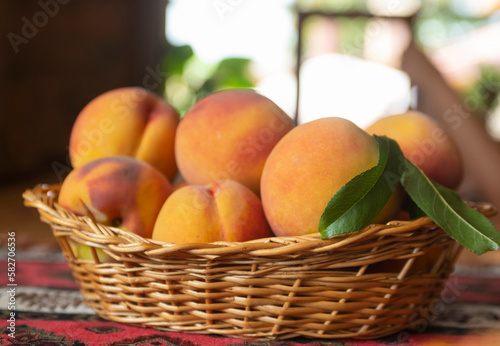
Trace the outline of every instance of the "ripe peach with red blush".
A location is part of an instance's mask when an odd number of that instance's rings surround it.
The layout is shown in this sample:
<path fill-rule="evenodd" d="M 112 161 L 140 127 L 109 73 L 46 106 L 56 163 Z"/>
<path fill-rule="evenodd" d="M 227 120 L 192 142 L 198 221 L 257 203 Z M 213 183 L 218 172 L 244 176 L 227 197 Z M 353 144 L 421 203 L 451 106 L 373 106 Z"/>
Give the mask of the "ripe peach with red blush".
<path fill-rule="evenodd" d="M 151 164 L 164 174 L 172 182 L 178 171 L 175 160 L 174 146 L 176 129 L 179 122 L 179 115 L 177 111 L 159 96 L 143 88 L 131 87 L 125 87 L 108 91 L 98 96 L 87 104 L 78 115 L 73 127 L 70 138 L 69 152 L 72 165 L 75 169 L 88 162 L 100 157 L 119 155 L 131 156 Z"/>
<path fill-rule="evenodd" d="M 172 191 L 170 183 L 162 173 L 148 163 L 126 156 L 109 156 L 91 161 L 71 171 L 62 184 L 58 198 L 58 202 L 61 206 L 78 215 L 84 215 L 92 217 L 98 223 L 109 226 L 115 226 L 128 231 L 150 239 L 156 218 L 163 204 Z"/>
<path fill-rule="evenodd" d="M 265 161 L 275 144 L 289 131 L 294 127 L 293 121 L 284 111 L 268 98 L 252 90 L 246 89 L 233 89 L 215 92 L 199 100 L 183 117 L 177 129 L 175 149 L 177 163 L 181 174 L 188 184 L 205 185 L 221 180 L 235 180 L 245 185 L 258 195 L 260 194 L 260 180 Z"/>
<path fill-rule="evenodd" d="M 152 236 L 153 239 L 172 243 L 207 243 L 221 241 L 229 241 L 240 242 L 273 236 L 264 214 L 260 199 L 248 188 L 237 181 L 225 180 L 203 186 L 197 185 L 187 185 L 173 192 L 167 200 L 159 213 Z"/>
<path fill-rule="evenodd" d="M 421 112 L 415 111 L 407 111 L 409 112 L 384 117 L 379 119 L 367 128 L 366 131 L 371 134 L 384 135 L 395 140 L 399 145 L 405 157 L 419 167 L 428 177 L 445 186 L 452 189 L 457 188 L 463 178 L 464 170 L 461 154 L 456 144 L 441 125 L 435 120 L 429 116 Z"/>
<path fill-rule="evenodd" d="M 340 188 L 357 175 L 377 165 L 378 161 L 378 145 L 374 138 L 347 119 L 336 117 L 327 117 L 304 123 L 296 127 L 283 137 L 270 154 L 263 170 L 261 185 L 261 195 L 266 216 L 274 233 L 279 236 L 295 236 L 318 232 L 320 218 L 330 200 Z M 400 209 L 401 201 L 401 191 L 398 187 L 374 223 L 386 222 L 396 216 Z"/>

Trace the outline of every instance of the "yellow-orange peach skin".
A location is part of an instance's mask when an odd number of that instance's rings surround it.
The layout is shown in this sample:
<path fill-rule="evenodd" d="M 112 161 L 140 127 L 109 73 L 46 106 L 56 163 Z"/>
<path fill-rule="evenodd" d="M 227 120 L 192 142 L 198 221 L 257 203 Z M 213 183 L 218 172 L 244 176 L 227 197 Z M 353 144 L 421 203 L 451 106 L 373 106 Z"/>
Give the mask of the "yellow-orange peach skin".
<path fill-rule="evenodd" d="M 93 217 L 99 223 L 110 226 L 117 226 L 125 230 L 147 238 L 151 237 L 156 218 L 163 204 L 172 191 L 171 185 L 164 175 L 155 168 L 147 163 L 128 156 L 110 156 L 91 161 L 71 171 L 62 184 L 58 200 L 61 206 L 78 215 L 85 215 Z"/>
<path fill-rule="evenodd" d="M 273 236 L 264 214 L 260 199 L 247 187 L 235 181 L 226 180 L 213 183 L 206 186 L 192 185 L 184 186 L 172 193 L 163 206 L 158 216 L 154 229 L 152 239 L 161 241 L 180 244 L 189 243 L 207 243 L 221 241 L 230 241 L 239 242 L 269 237 Z"/>
<path fill-rule="evenodd" d="M 261 186 L 262 202 L 266 216 L 274 233 L 278 236 L 297 236 L 317 232 L 320 218 L 329 201 L 339 189 L 355 176 L 375 166 L 378 161 L 378 145 L 374 138 L 347 119 L 335 117 L 328 117 L 299 125 L 288 133 L 275 147 L 269 156 L 263 171 Z M 375 222 L 387 221 L 396 216 L 400 208 L 399 191 L 396 191 L 381 213 L 386 220 L 377 219 Z"/>
<path fill-rule="evenodd" d="M 71 162 L 74 168 L 78 167 L 94 159 L 106 156 L 121 155 L 131 156 L 150 163 L 162 172 L 172 182 L 178 171 L 175 160 L 174 146 L 176 129 L 179 122 L 179 115 L 176 110 L 157 95 L 142 88 L 132 87 L 124 87 L 105 92 L 88 103 L 78 115 L 71 133 L 69 150 Z"/>
<path fill-rule="evenodd" d="M 292 119 L 272 101 L 252 90 L 244 89 L 231 89 L 213 93 L 201 99 L 188 111 L 179 124 L 176 135 L 176 159 L 180 172 L 188 184 L 204 185 L 221 180 L 229 179 L 237 181 L 247 186 L 258 195 L 260 191 L 259 185 L 263 167 L 268 155 L 274 146 L 294 125 Z"/>
<path fill-rule="evenodd" d="M 443 127 L 435 120 L 423 113 L 416 111 L 409 111 L 405 113 L 384 117 L 378 120 L 368 127 L 366 131 L 371 134 L 384 135 L 395 140 L 399 145 L 405 157 L 419 167 L 428 177 L 445 186 L 452 189 L 457 188 L 463 177 L 463 164 L 461 154 L 456 144 L 446 133 Z"/>

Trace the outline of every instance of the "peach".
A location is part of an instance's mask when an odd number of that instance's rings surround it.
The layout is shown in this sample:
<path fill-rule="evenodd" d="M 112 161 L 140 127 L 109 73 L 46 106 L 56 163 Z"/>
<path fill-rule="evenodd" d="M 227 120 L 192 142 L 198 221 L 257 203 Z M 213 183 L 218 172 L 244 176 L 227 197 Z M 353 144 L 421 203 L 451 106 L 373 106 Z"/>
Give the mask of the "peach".
<path fill-rule="evenodd" d="M 105 92 L 88 103 L 78 115 L 71 132 L 69 149 L 70 159 L 74 169 L 94 159 L 107 156 L 120 155 L 131 156 L 150 163 L 163 173 L 172 182 L 178 171 L 175 160 L 174 146 L 175 142 L 175 134 L 179 120 L 179 115 L 175 109 L 158 96 L 153 93 L 142 88 L 132 87 L 124 87 Z"/>
<path fill-rule="evenodd" d="M 419 167 L 428 177 L 445 186 L 452 189 L 457 188 L 463 177 L 464 169 L 461 154 L 455 142 L 446 133 L 443 127 L 435 120 L 423 113 L 416 111 L 409 111 L 405 113 L 383 117 L 376 121 L 365 130 L 371 134 L 384 135 L 395 140 L 399 145 L 405 157 Z"/>
<path fill-rule="evenodd" d="M 264 211 L 274 233 L 278 236 L 297 236 L 317 232 L 321 216 L 330 200 L 340 188 L 357 175 L 375 166 L 378 162 L 378 146 L 376 140 L 349 120 L 337 117 L 328 117 L 301 124 L 289 132 L 275 147 L 269 156 L 263 171 L 261 183 L 261 194 Z M 396 216 L 400 208 L 400 192 L 397 188 L 393 195 L 380 214 L 384 219 L 378 218 L 373 222 L 384 222 Z"/>
<path fill-rule="evenodd" d="M 206 186 L 192 185 L 185 186 L 177 190 L 167 199 L 158 216 L 154 229 L 152 239 L 161 241 L 180 244 L 185 243 L 207 243 L 221 241 L 241 242 L 256 239 L 264 238 L 273 236 L 265 217 L 260 199 L 248 188 L 242 184 L 232 180 L 223 180 Z"/>
<path fill-rule="evenodd" d="M 127 231 L 135 233 L 143 237 L 150 238 L 152 233 L 156 218 L 163 204 L 172 191 L 172 187 L 164 175 L 150 164 L 128 156 L 110 156 L 91 161 L 71 171 L 63 182 L 57 202 L 64 208 L 78 215 L 85 215 L 93 217 L 97 222 L 105 225 L 119 227 Z"/>
<path fill-rule="evenodd" d="M 258 195 L 260 191 L 259 186 L 263 167 L 267 157 L 276 143 L 290 130 L 294 127 L 293 121 L 285 112 L 269 99 L 252 90 L 246 89 L 232 89 L 213 93 L 199 100 L 183 117 L 177 129 L 175 146 L 176 158 L 180 173 L 188 184 L 204 185 L 221 180 L 235 180 L 245 185 Z"/>

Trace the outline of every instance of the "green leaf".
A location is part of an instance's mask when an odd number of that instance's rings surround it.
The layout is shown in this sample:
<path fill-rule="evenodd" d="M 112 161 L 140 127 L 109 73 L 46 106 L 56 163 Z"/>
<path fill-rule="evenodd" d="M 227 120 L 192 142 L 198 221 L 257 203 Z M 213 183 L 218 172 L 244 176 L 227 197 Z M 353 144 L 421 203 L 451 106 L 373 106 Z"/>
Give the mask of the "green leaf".
<path fill-rule="evenodd" d="M 405 159 L 405 168 L 402 178 L 402 184 L 407 193 L 420 209 L 462 246 L 479 255 L 489 251 L 498 250 L 500 242 L 500 233 L 486 217 L 479 212 L 465 204 L 456 192 L 441 185 L 428 178 L 420 169 L 408 160 Z"/>
<path fill-rule="evenodd" d="M 402 172 L 401 165 L 401 160 L 402 154 L 399 147 L 395 141 L 385 137 L 373 136 L 378 143 L 379 149 L 379 159 L 377 165 L 356 176 L 337 191 L 327 205 L 320 219 L 319 226 L 319 231 L 323 239 L 336 235 L 347 233 L 359 230 L 373 222 L 387 202 L 391 196 L 396 187 L 400 182 Z"/>
<path fill-rule="evenodd" d="M 162 64 L 162 71 L 166 71 L 169 76 L 173 74 L 182 74 L 186 65 L 187 60 L 193 56 L 194 56 L 194 52 L 191 46 L 187 45 L 183 45 L 177 46 L 173 45 L 169 45 L 163 59 Z"/>

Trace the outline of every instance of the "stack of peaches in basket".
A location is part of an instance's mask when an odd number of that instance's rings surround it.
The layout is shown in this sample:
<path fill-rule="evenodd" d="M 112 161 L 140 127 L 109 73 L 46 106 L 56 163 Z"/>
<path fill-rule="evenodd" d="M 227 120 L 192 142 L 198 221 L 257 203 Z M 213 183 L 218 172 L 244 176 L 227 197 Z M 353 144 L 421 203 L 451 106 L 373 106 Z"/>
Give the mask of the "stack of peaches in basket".
<path fill-rule="evenodd" d="M 239 242 L 277 236 L 298 236 L 318 232 L 319 221 L 333 195 L 353 178 L 376 166 L 379 159 L 378 143 L 373 135 L 386 136 L 397 141 L 404 155 L 433 180 L 451 189 L 456 188 L 462 179 L 462 161 L 455 145 L 438 124 L 427 115 L 414 111 L 382 118 L 366 129 L 361 129 L 349 120 L 338 117 L 328 117 L 298 125 L 273 102 L 253 90 L 239 89 L 218 91 L 198 100 L 181 119 L 177 111 L 158 96 L 142 88 L 121 88 L 106 92 L 90 102 L 77 117 L 70 138 L 70 157 L 73 169 L 62 183 L 58 200 L 59 205 L 75 214 L 89 216 L 98 223 L 135 233 L 145 238 L 172 243 L 207 243 L 221 241 Z M 372 222 L 384 223 L 394 219 L 409 218 L 405 208 L 408 196 L 398 182 L 387 202 Z M 81 257 L 89 256 L 81 249 L 76 249 Z"/>
<path fill-rule="evenodd" d="M 246 338 L 337 337 L 374 338 L 415 326 L 411 322 L 438 299 L 462 246 L 478 254 L 499 248 L 500 234 L 487 218 L 497 211 L 483 203 L 464 202 L 455 190 L 463 177 L 463 164 L 457 147 L 438 124 L 427 115 L 414 111 L 383 117 L 364 130 L 342 117 L 325 117 L 298 125 L 271 100 L 251 89 L 224 89 L 201 98 L 182 116 L 162 98 L 145 89 L 129 87 L 105 92 L 89 102 L 78 115 L 70 135 L 69 151 L 72 168 L 60 185 L 40 185 L 24 194 L 26 205 L 38 208 L 41 220 L 50 224 L 81 291 L 85 302 L 105 319 L 161 329 L 237 336 Z"/>

